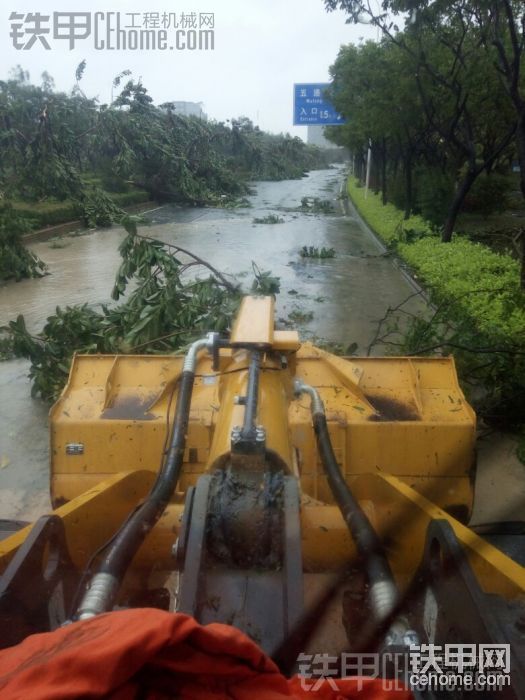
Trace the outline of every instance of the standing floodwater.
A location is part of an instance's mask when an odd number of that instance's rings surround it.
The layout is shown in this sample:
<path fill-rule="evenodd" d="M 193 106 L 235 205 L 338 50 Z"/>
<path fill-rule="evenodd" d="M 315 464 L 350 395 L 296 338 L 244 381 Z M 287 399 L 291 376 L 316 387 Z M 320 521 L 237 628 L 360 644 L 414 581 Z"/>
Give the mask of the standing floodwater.
<path fill-rule="evenodd" d="M 291 312 L 299 312 L 299 326 L 304 335 L 330 340 L 347 347 L 355 342 L 363 354 L 375 333 L 378 321 L 390 306 L 398 304 L 413 292 L 412 287 L 374 238 L 355 220 L 344 214 L 338 197 L 343 179 L 341 168 L 311 172 L 302 180 L 255 183 L 256 193 L 250 197 L 251 207 L 231 210 L 217 209 L 163 207 L 146 214 L 150 224 L 143 232 L 167 242 L 173 242 L 192 251 L 249 288 L 252 277 L 252 262 L 282 279 L 277 306 L 277 318 L 286 319 Z M 0 326 L 24 313 L 29 330 L 39 331 L 58 305 L 107 303 L 119 261 L 118 246 L 125 234 L 122 229 L 115 227 L 81 236 L 66 236 L 58 242 L 39 242 L 30 246 L 49 266 L 50 276 L 10 284 L 0 288 Z M 48 464 L 47 407 L 42 401 L 30 399 L 30 386 L 27 376 L 29 362 L 16 360 L 0 363 L 0 517 L 32 518 L 48 508 Z M 334 214 L 314 214 L 300 211 L 302 197 L 331 200 Z M 337 257 L 319 261 L 300 258 L 302 245 L 333 248 Z M 277 224 L 253 224 L 254 218 L 263 219 L 272 213 L 285 221 Z M 424 308 L 424 301 L 415 297 L 408 308 L 413 311 Z"/>

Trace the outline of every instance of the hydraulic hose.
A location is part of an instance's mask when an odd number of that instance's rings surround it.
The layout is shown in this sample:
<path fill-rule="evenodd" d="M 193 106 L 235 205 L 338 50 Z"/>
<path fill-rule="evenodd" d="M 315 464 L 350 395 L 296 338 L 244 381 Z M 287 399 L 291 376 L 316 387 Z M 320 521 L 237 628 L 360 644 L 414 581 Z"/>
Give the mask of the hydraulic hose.
<path fill-rule="evenodd" d="M 163 513 L 171 498 L 180 476 L 183 460 L 198 351 L 211 346 L 212 341 L 209 337 L 197 341 L 191 345 L 185 359 L 180 379 L 171 440 L 166 457 L 157 478 L 144 502 L 125 522 L 112 540 L 96 573 L 93 577 L 76 614 L 76 619 L 85 619 L 112 609 L 123 578 L 135 555 L 145 538 Z"/>
<path fill-rule="evenodd" d="M 328 482 L 333 495 L 354 540 L 359 553 L 365 563 L 369 586 L 369 598 L 373 613 L 377 621 L 381 622 L 389 616 L 395 607 L 398 595 L 397 587 L 389 564 L 378 536 L 347 484 L 336 460 L 328 430 L 324 406 L 319 394 L 315 388 L 296 379 L 295 388 L 297 396 L 304 393 L 310 395 L 313 427 L 315 432 L 318 450 Z"/>
<path fill-rule="evenodd" d="M 243 425 L 242 430 L 242 438 L 247 440 L 255 438 L 256 426 L 256 420 L 258 404 L 259 380 L 261 361 L 261 354 L 257 351 L 252 351 L 248 374 L 248 382 Z"/>

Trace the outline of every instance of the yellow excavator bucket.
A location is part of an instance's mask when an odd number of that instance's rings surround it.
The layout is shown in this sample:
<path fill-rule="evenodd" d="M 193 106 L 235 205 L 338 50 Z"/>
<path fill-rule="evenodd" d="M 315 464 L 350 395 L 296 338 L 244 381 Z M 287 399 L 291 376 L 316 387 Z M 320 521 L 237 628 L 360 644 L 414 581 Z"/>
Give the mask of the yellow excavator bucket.
<path fill-rule="evenodd" d="M 392 629 L 415 630 L 417 640 L 439 642 L 449 635 L 467 644 L 474 633 L 500 643 L 508 639 L 486 610 L 507 605 L 506 619 L 520 620 L 525 583 L 525 569 L 467 527 L 474 498 L 476 417 L 459 387 L 453 358 L 399 357 L 338 357 L 300 340 L 296 333 L 274 329 L 274 299 L 267 297 L 246 297 L 228 339 L 212 334 L 193 344 L 185 356 L 121 356 L 75 355 L 65 390 L 50 412 L 52 520 L 24 529 L 0 543 L 0 566 L 13 590 L 13 568 L 23 565 L 29 544 L 57 537 L 71 586 L 63 586 L 65 619 L 82 619 L 121 606 L 152 604 L 193 615 L 201 622 L 225 621 L 245 631 L 270 653 L 276 653 L 313 608 L 328 585 L 334 589 L 323 610 L 328 617 L 309 639 L 310 648 L 328 650 L 355 639 L 371 619 L 392 636 Z M 470 612 L 459 623 L 458 606 Z M 152 603 L 155 590 L 165 593 Z M 524 648 L 515 643 L 517 658 Z M 516 675 L 519 689 L 524 675 Z"/>
<path fill-rule="evenodd" d="M 350 482 L 362 474 L 392 474 L 466 523 L 472 506 L 475 459 L 475 415 L 458 385 L 453 358 L 338 358 L 305 342 L 301 347 L 297 334 L 273 331 L 273 298 L 246 298 L 231 335 L 232 348 L 220 352 L 220 371 L 213 371 L 211 358 L 204 356 L 199 360 L 192 402 L 184 464 L 180 483 L 181 491 L 195 484 L 200 475 L 213 469 L 228 451 L 232 428 L 242 423 L 243 407 L 235 399 L 245 393 L 248 361 L 247 345 L 273 351 L 261 368 L 259 422 L 266 427 L 267 446 L 280 456 L 288 471 L 299 476 L 303 493 L 328 503 L 332 500 L 317 455 L 308 404 L 293 399 L 293 379 L 302 379 L 318 389 L 325 404 L 333 443 L 344 474 Z M 118 472 L 146 469 L 156 472 L 162 456 L 170 407 L 182 369 L 183 358 L 164 356 L 123 356 L 77 355 L 74 359 L 68 384 L 51 412 L 51 483 L 53 503 L 58 506 Z"/>

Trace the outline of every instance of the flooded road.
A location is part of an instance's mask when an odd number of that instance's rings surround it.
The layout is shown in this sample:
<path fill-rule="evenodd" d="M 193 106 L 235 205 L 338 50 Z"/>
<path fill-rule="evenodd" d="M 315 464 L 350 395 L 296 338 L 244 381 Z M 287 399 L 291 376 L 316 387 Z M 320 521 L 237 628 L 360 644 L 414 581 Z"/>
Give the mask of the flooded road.
<path fill-rule="evenodd" d="M 356 343 L 358 353 L 365 353 L 376 332 L 378 321 L 390 306 L 395 306 L 415 292 L 410 282 L 385 254 L 383 248 L 356 218 L 346 215 L 338 197 L 343 179 L 342 169 L 338 168 L 313 172 L 301 180 L 255 183 L 250 207 L 236 210 L 163 207 L 145 214 L 150 224 L 140 232 L 188 249 L 244 285 L 248 292 L 252 279 L 252 262 L 282 279 L 277 304 L 278 319 L 286 319 L 290 313 L 313 314 L 311 320 L 298 324 L 302 336 L 334 342 L 345 348 Z M 48 265 L 51 274 L 41 279 L 12 283 L 0 288 L 0 326 L 24 313 L 29 330 L 38 332 L 56 307 L 87 302 L 91 304 L 108 303 L 115 273 L 120 261 L 118 247 L 126 232 L 115 227 L 78 236 L 68 235 L 55 242 L 36 242 L 30 246 Z M 48 509 L 47 483 L 48 475 L 47 404 L 30 398 L 27 361 L 17 360 L 0 363 L 0 518 L 33 518 Z M 334 214 L 317 214 L 299 211 L 302 197 L 315 197 L 332 202 Z M 301 259 L 299 252 L 303 245 L 332 248 L 336 251 L 336 258 L 319 261 Z M 425 310 L 424 300 L 416 296 L 410 300 L 406 310 L 414 312 Z M 278 214 L 285 222 L 277 224 L 255 224 L 252 220 Z M 379 346 L 372 353 L 382 353 Z"/>
<path fill-rule="evenodd" d="M 256 193 L 249 198 L 252 207 L 234 210 L 164 207 L 145 214 L 150 226 L 140 228 L 141 232 L 167 242 L 176 243 L 202 257 L 249 288 L 253 278 L 251 261 L 281 278 L 281 290 L 277 305 L 279 314 L 284 316 L 295 309 L 313 312 L 313 319 L 301 329 L 308 334 L 346 345 L 357 343 L 359 352 L 363 352 L 374 335 L 377 319 L 381 318 L 388 306 L 399 303 L 413 291 L 407 281 L 384 254 L 381 246 L 356 220 L 344 215 L 338 196 L 342 179 L 340 169 L 313 171 L 303 180 L 255 183 Z M 79 236 L 65 236 L 58 241 L 37 243 L 30 246 L 49 266 L 50 275 L 40 280 L 27 280 L 0 288 L 0 323 L 24 314 L 29 330 L 39 331 L 55 307 L 87 302 L 94 304 L 108 302 L 116 270 L 120 262 L 118 246 L 126 233 L 116 227 Z M 305 195 L 331 201 L 335 213 L 330 215 L 297 212 Z M 301 259 L 299 252 L 303 244 L 336 249 L 336 258 L 318 261 Z M 277 214 L 285 222 L 278 224 L 254 224 L 253 219 Z M 424 308 L 423 302 L 415 300 L 411 310 Z"/>

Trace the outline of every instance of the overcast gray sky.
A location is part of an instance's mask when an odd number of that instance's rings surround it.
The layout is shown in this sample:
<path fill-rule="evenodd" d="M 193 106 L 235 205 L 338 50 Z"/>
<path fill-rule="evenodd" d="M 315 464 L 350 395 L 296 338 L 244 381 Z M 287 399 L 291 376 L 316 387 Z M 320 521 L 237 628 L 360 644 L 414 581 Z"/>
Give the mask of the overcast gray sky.
<path fill-rule="evenodd" d="M 103 103 L 110 100 L 112 78 L 123 69 L 131 69 L 135 77 L 140 77 L 156 103 L 172 100 L 202 101 L 209 116 L 221 120 L 242 115 L 248 116 L 264 129 L 276 132 L 285 131 L 304 137 L 306 127 L 292 127 L 292 90 L 294 82 L 327 82 L 329 65 L 335 60 L 340 45 L 364 38 L 375 38 L 375 30 L 369 26 L 345 24 L 345 16 L 342 12 L 326 13 L 323 0 L 156 0 L 42 0 L 37 2 L 3 0 L 0 22 L 0 79 L 6 78 L 11 68 L 18 64 L 29 71 L 33 82 L 40 82 L 40 75 L 46 69 L 54 78 L 58 89 L 69 90 L 73 86 L 75 68 L 83 58 L 88 61 L 81 87 L 88 96 L 98 96 Z M 121 51 L 94 50 L 93 36 L 76 42 L 75 49 L 69 50 L 69 41 L 53 39 L 52 33 L 47 37 L 52 50 L 46 50 L 39 40 L 28 50 L 17 50 L 10 35 L 11 28 L 10 13 L 15 12 L 25 14 L 36 11 L 50 15 L 54 12 L 120 12 L 123 25 L 132 21 L 125 13 L 141 13 L 132 20 L 137 24 L 143 22 L 145 12 L 177 13 L 180 21 L 182 13 L 215 13 L 215 50 Z M 171 42 L 175 29 L 171 26 L 168 31 Z M 25 44 L 30 37 L 26 34 L 20 41 Z"/>

